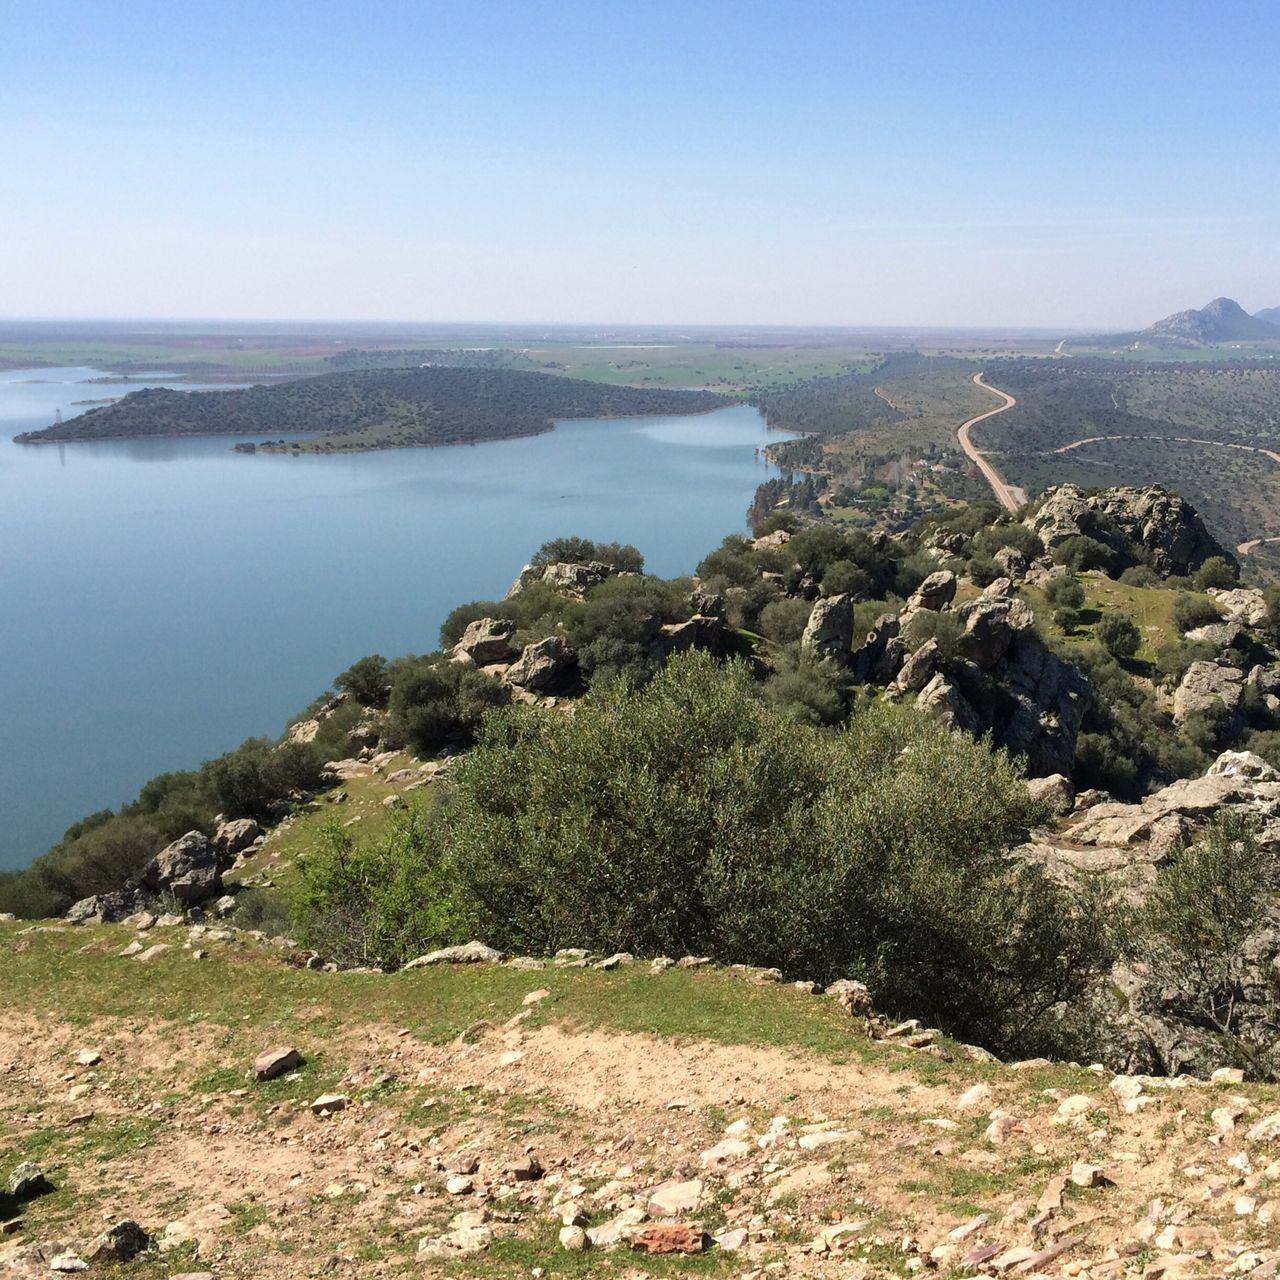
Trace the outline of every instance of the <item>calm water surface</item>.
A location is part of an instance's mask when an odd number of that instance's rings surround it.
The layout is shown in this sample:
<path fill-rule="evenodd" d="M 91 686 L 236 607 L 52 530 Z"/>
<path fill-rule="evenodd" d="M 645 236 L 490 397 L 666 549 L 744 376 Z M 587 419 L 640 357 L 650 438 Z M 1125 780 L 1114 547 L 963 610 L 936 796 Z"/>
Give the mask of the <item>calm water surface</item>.
<path fill-rule="evenodd" d="M 544 436 L 465 447 L 303 458 L 234 454 L 229 438 L 16 446 L 10 436 L 83 411 L 72 402 L 118 394 L 118 387 L 84 383 L 99 370 L 0 371 L 0 870 L 24 865 L 88 811 L 120 805 L 156 772 L 194 766 L 255 734 L 274 734 L 360 655 L 432 651 L 447 611 L 467 599 L 500 597 L 538 544 L 562 533 L 635 543 L 646 553 L 648 569 L 665 576 L 688 572 L 726 533 L 741 529 L 754 488 L 773 472 L 755 451 L 772 438 L 755 410 L 738 406 L 702 416 L 566 423 Z"/>

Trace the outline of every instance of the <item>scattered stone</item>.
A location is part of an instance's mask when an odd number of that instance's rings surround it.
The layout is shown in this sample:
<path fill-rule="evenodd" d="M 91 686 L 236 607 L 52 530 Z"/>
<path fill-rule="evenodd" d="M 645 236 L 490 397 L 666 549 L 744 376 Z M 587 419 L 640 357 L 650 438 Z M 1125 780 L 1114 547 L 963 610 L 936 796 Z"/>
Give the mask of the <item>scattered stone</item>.
<path fill-rule="evenodd" d="M 621 952 L 596 962 L 591 967 L 595 969 L 607 971 L 635 963 L 635 957 L 629 953 Z"/>
<path fill-rule="evenodd" d="M 744 1247 L 748 1239 L 748 1231 L 743 1228 L 734 1228 L 713 1237 L 714 1243 L 726 1252 L 734 1252 Z"/>
<path fill-rule="evenodd" d="M 15 1200 L 27 1199 L 53 1191 L 54 1187 L 38 1164 L 29 1161 L 18 1164 L 11 1172 L 8 1181 L 8 1193 Z"/>
<path fill-rule="evenodd" d="M 351 1100 L 346 1096 L 339 1094 L 323 1094 L 310 1104 L 311 1111 L 318 1116 L 322 1116 L 335 1113 L 344 1110 Z"/>
<path fill-rule="evenodd" d="M 636 1235 L 632 1241 L 631 1249 L 653 1255 L 688 1254 L 702 1253 L 704 1247 L 704 1236 L 701 1229 L 687 1224 L 655 1224 Z"/>
<path fill-rule="evenodd" d="M 480 1166 L 479 1160 L 473 1153 L 459 1152 L 447 1159 L 443 1166 L 445 1173 L 467 1176 L 476 1174 Z"/>
<path fill-rule="evenodd" d="M 1064 817 L 1072 812 L 1075 806 L 1075 789 L 1069 779 L 1060 773 L 1056 773 L 1047 777 L 1029 779 L 1026 784 L 1027 788 L 1033 799 L 1045 804 L 1053 816 Z"/>
<path fill-rule="evenodd" d="M 79 1052 L 76 1057 L 75 1061 L 77 1065 L 84 1067 L 92 1067 L 98 1065 L 102 1060 L 102 1056 L 99 1051 L 86 1049 Z"/>
<path fill-rule="evenodd" d="M 1101 1167 L 1084 1162 L 1077 1162 L 1072 1165 L 1069 1176 L 1069 1181 L 1076 1186 L 1087 1189 L 1103 1187 L 1113 1185 L 1112 1181 L 1104 1174 Z"/>
<path fill-rule="evenodd" d="M 567 1251 L 577 1252 L 586 1250 L 589 1246 L 589 1240 L 586 1232 L 581 1226 L 570 1225 L 562 1228 L 559 1233 L 559 1242 L 562 1248 Z"/>
<path fill-rule="evenodd" d="M 529 1156 L 511 1164 L 508 1168 L 509 1175 L 515 1182 L 535 1181 L 543 1178 L 544 1168 L 535 1156 Z"/>
<path fill-rule="evenodd" d="M 455 1196 L 467 1194 L 473 1190 L 474 1183 L 470 1177 L 459 1175 L 453 1175 L 446 1180 L 445 1187 L 447 1194 Z"/>
<path fill-rule="evenodd" d="M 135 958 L 138 962 L 145 963 L 149 962 L 170 949 L 168 944 L 161 943 L 155 944 L 135 954 Z"/>
<path fill-rule="evenodd" d="M 550 997 L 552 993 L 547 989 L 538 989 L 525 995 L 522 1000 L 522 1006 L 529 1007 L 535 1005 L 545 1000 Z"/>
<path fill-rule="evenodd" d="M 1214 1070 L 1210 1076 L 1210 1083 L 1217 1085 L 1237 1085 L 1243 1083 L 1245 1076 L 1243 1069 L 1225 1067 Z"/>
<path fill-rule="evenodd" d="M 73 1252 L 68 1251 L 57 1255 L 49 1262 L 49 1270 L 58 1273 L 74 1273 L 88 1270 L 89 1264 Z"/>
<path fill-rule="evenodd" d="M 497 964 L 502 960 L 502 953 L 477 941 L 466 943 L 437 950 L 410 961 L 404 965 L 402 971 L 407 971 L 442 964 L 480 963 Z"/>
<path fill-rule="evenodd" d="M 88 1259 L 95 1262 L 127 1262 L 151 1247 L 153 1243 L 151 1236 L 135 1221 L 126 1218 L 108 1228 L 91 1243 L 87 1251 Z"/>
<path fill-rule="evenodd" d="M 655 1218 L 674 1218 L 696 1211 L 702 1197 L 704 1185 L 700 1178 L 686 1181 L 672 1181 L 659 1185 L 649 1193 L 646 1207 L 649 1215 Z"/>
<path fill-rule="evenodd" d="M 304 1065 L 304 1059 L 296 1048 L 287 1046 L 278 1046 L 263 1051 L 255 1058 L 253 1066 L 255 1077 L 258 1081 L 267 1081 Z"/>
<path fill-rule="evenodd" d="M 863 983 L 848 979 L 841 979 L 826 987 L 824 994 L 834 997 L 845 1012 L 851 1016 L 867 1017 L 874 1012 L 874 1008 L 871 993 Z"/>

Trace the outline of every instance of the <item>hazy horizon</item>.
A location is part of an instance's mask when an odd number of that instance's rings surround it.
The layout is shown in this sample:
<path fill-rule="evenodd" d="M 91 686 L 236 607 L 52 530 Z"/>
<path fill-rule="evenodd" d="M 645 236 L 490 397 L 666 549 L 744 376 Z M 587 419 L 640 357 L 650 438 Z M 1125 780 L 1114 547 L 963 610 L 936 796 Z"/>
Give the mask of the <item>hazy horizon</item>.
<path fill-rule="evenodd" d="M 1125 331 L 1226 294 L 1252 312 L 1280 305 L 1280 172 L 1268 125 L 1280 108 L 1274 66 L 1280 11 L 1236 0 L 1207 11 L 1185 0 L 1150 14 L 1093 3 L 1048 11 L 992 0 L 965 5 L 726 4 L 444 3 L 427 7 L 391 0 L 365 6 L 226 3 L 196 32 L 187 16 L 151 0 L 16 2 L 0 54 L 0 138 L 23 191 L 0 208 L 0 232 L 11 251 L 0 279 L 0 308 L 11 318 L 270 322 Z"/>

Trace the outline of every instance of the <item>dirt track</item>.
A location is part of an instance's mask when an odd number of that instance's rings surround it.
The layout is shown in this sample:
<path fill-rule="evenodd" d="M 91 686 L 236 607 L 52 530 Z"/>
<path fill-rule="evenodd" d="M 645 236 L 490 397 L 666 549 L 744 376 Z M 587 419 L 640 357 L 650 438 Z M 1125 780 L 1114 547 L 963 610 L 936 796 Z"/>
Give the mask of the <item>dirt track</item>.
<path fill-rule="evenodd" d="M 1002 477 L 972 442 L 970 432 L 975 425 L 1015 406 L 1018 401 L 1012 396 L 984 382 L 982 372 L 973 376 L 974 383 L 1002 399 L 1004 403 L 996 408 L 972 418 L 961 425 L 957 434 L 962 450 L 976 464 L 991 488 L 996 499 L 1006 510 L 1013 512 L 1026 503 L 1027 495 L 1024 489 L 1006 484 Z"/>

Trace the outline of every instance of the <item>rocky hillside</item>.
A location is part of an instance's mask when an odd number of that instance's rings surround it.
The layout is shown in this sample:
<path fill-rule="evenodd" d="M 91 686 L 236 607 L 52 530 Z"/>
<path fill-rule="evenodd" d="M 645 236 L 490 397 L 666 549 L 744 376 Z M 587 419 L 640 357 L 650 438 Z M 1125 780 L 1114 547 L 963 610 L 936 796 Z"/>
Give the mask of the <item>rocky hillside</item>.
<path fill-rule="evenodd" d="M 1196 346 L 1230 342 L 1280 340 L 1280 324 L 1273 323 L 1264 312 L 1252 317 L 1234 300 L 1221 296 L 1199 309 L 1191 309 L 1173 314 L 1134 334 L 1116 335 L 1112 340 L 1149 343 L 1166 346 Z"/>

